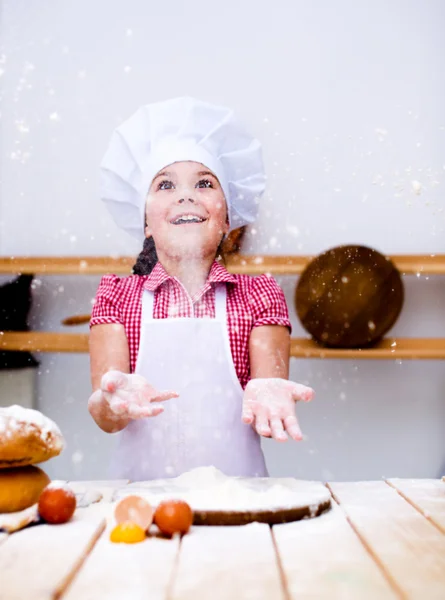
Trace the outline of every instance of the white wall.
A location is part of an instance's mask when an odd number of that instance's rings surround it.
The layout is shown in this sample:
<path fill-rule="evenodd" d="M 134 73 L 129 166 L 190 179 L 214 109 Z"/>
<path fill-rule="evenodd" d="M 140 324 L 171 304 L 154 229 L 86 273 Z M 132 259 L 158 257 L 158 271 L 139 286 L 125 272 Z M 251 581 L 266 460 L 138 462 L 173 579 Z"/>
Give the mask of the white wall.
<path fill-rule="evenodd" d="M 262 141 L 270 182 L 257 227 L 248 236 L 245 252 L 296 254 L 317 253 L 339 243 L 364 243 L 386 253 L 444 253 L 445 86 L 443 76 L 445 5 L 441 0 L 314 1 L 294 0 L 228 0 L 218 3 L 201 0 L 153 2 L 142 0 L 4 0 L 1 30 L 5 62 L 0 83 L 3 90 L 0 217 L 0 255 L 109 255 L 137 253 L 138 247 L 114 226 L 97 197 L 98 166 L 113 127 L 144 103 L 186 94 L 233 107 Z M 292 360 L 291 378 L 315 386 L 318 396 L 312 404 L 298 407 L 306 442 L 296 445 L 265 444 L 271 474 L 292 474 L 303 478 L 360 479 L 390 476 L 436 477 L 445 471 L 445 366 L 441 361 L 382 361 Z M 47 465 L 48 474 L 58 477 L 103 477 L 112 438 L 96 429 L 85 408 L 90 389 L 87 355 L 39 355 L 38 408 L 59 422 L 68 441 L 67 451 Z M 32 328 L 62 330 L 61 319 L 72 314 L 89 312 L 99 277 L 45 277 L 35 282 Z M 402 336 L 445 336 L 445 278 L 420 276 L 405 280 L 407 291 L 404 311 L 392 333 Z M 280 278 L 294 323 L 294 336 L 302 335 L 294 310 L 295 278 Z M 416 195 L 413 180 L 421 183 L 421 193 Z"/>

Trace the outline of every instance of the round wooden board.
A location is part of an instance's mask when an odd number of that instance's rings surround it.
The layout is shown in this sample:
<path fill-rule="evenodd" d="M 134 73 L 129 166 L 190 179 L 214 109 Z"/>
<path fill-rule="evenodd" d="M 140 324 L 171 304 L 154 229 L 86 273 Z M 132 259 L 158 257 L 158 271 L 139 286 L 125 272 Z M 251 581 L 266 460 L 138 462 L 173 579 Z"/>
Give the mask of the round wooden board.
<path fill-rule="evenodd" d="M 219 526 L 231 526 L 244 525 L 256 522 L 272 525 L 287 523 L 300 520 L 306 518 L 312 518 L 320 515 L 331 508 L 331 500 L 326 498 L 326 501 L 320 503 L 315 506 L 303 506 L 292 508 L 281 508 L 269 510 L 235 511 L 222 510 L 220 511 L 211 511 L 195 510 L 193 524 L 196 525 Z"/>
<path fill-rule="evenodd" d="M 194 511 L 194 525 L 222 526 L 243 525 L 255 522 L 266 523 L 271 525 L 290 522 L 318 516 L 331 508 L 331 497 L 328 489 L 322 483 L 291 478 L 254 478 L 234 477 L 220 480 L 217 484 L 200 485 L 194 488 L 193 484 L 182 485 L 173 479 L 158 480 L 132 483 L 116 491 L 113 500 L 117 501 L 128 495 L 138 495 L 143 497 L 154 506 L 164 500 L 179 498 L 186 500 Z M 280 504 L 280 495 L 270 496 L 272 499 L 269 505 L 263 500 L 251 508 L 239 505 L 236 496 L 238 482 L 252 491 L 271 493 L 279 489 L 284 492 L 284 501 Z M 223 490 L 227 490 L 227 496 L 218 504 L 218 494 Z M 233 490 L 235 500 L 231 504 L 230 495 Z M 234 486 L 229 489 L 225 485 Z M 208 500 L 214 494 L 212 501 Z"/>
<path fill-rule="evenodd" d="M 295 297 L 296 311 L 302 325 L 316 341 L 327 347 L 346 348 L 367 347 L 380 340 L 396 321 L 402 309 L 404 298 L 404 289 L 400 273 L 395 266 L 388 258 L 372 248 L 355 245 L 345 245 L 330 249 L 315 258 L 307 265 L 298 282 Z"/>

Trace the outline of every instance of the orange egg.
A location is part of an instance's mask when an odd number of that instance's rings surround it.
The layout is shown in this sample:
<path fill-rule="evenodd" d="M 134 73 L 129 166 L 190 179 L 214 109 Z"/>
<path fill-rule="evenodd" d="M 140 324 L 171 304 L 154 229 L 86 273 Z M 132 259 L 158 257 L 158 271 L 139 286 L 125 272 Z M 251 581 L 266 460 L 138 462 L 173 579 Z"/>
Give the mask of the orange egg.
<path fill-rule="evenodd" d="M 145 533 L 144 529 L 137 524 L 130 521 L 125 521 L 115 526 L 111 532 L 110 537 L 110 541 L 117 543 L 137 543 L 143 541 L 145 538 Z"/>
<path fill-rule="evenodd" d="M 49 484 L 42 492 L 39 498 L 38 509 L 40 515 L 47 523 L 54 524 L 61 524 L 66 522 L 71 519 L 76 507 L 76 498 L 72 490 L 66 487 L 55 487 L 54 484 Z"/>
<path fill-rule="evenodd" d="M 154 511 L 150 504 L 142 497 L 135 495 L 130 495 L 122 499 L 116 506 L 114 513 L 117 524 L 127 521 L 130 521 L 139 525 L 143 530 L 147 530 L 153 522 L 153 517 Z"/>
<path fill-rule="evenodd" d="M 162 501 L 156 509 L 154 517 L 154 522 L 162 533 L 169 536 L 178 533 L 182 535 L 188 532 L 193 522 L 193 513 L 191 508 L 185 501 L 177 499 Z"/>

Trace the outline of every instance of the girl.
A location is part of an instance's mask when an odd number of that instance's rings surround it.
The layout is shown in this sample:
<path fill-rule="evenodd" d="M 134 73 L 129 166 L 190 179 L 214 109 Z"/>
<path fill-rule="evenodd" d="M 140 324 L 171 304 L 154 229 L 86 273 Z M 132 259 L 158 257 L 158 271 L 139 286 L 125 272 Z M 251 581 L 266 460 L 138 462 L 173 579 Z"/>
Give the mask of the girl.
<path fill-rule="evenodd" d="M 313 389 L 288 381 L 290 334 L 291 328 L 283 292 L 271 276 L 232 275 L 216 260 L 222 242 L 229 231 L 252 222 L 257 214 L 258 200 L 264 189 L 265 179 L 259 143 L 240 128 L 231 111 L 186 97 L 144 106 L 114 132 L 102 165 L 102 196 L 118 226 L 145 240 L 133 274 L 122 279 L 110 274 L 101 279 L 90 323 L 90 351 L 93 392 L 88 409 L 101 430 L 120 433 L 112 464 L 113 476 L 135 480 L 174 477 L 194 467 L 213 465 L 228 475 L 268 476 L 259 436 L 298 440 L 302 438 L 295 413 L 295 401 L 312 399 Z"/>

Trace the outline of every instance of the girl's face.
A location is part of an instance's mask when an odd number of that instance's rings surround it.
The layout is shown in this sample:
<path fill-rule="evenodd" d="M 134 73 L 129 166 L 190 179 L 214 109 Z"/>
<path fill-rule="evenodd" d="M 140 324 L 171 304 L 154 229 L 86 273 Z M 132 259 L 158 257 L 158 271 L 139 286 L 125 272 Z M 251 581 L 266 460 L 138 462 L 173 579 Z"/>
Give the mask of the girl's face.
<path fill-rule="evenodd" d="M 146 205 L 146 222 L 145 233 L 146 237 L 153 236 L 159 257 L 164 253 L 172 258 L 189 257 L 202 258 L 214 256 L 223 236 L 229 229 L 226 204 L 223 191 L 216 176 L 200 163 L 188 161 L 174 163 L 165 168 L 156 175 L 151 184 Z"/>

